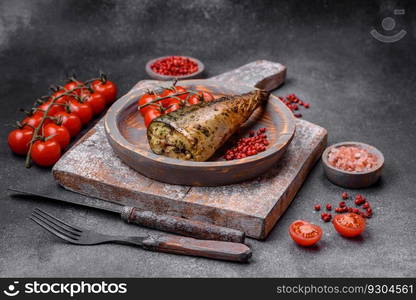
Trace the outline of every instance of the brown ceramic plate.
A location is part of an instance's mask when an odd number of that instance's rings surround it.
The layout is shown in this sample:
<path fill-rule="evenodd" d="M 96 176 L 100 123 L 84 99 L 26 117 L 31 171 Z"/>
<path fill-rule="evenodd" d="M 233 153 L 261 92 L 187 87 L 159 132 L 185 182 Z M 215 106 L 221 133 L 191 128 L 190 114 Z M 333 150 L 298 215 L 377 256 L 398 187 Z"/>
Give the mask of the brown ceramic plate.
<path fill-rule="evenodd" d="M 213 186 L 229 184 L 244 181 L 258 176 L 277 163 L 287 148 L 295 133 L 295 120 L 290 110 L 279 100 L 275 96 L 271 96 L 266 106 L 257 109 L 236 135 L 245 137 L 250 129 L 267 128 L 267 134 L 270 144 L 265 151 L 253 156 L 238 160 L 227 161 L 222 158 L 225 149 L 219 149 L 215 155 L 207 162 L 201 162 L 185 161 L 154 154 L 148 144 L 143 118 L 137 109 L 137 100 L 145 91 L 141 89 L 134 89 L 121 98 L 108 110 L 105 120 L 105 128 L 108 139 L 115 152 L 125 163 L 145 176 L 164 182 L 174 184 L 197 186 Z M 242 90 L 246 92 L 250 88 L 239 86 L 223 86 L 219 83 L 207 80 L 185 80 L 177 84 L 194 89 L 211 91 L 216 98 L 225 95 L 240 94 Z M 161 82 L 155 82 L 154 88 Z"/>

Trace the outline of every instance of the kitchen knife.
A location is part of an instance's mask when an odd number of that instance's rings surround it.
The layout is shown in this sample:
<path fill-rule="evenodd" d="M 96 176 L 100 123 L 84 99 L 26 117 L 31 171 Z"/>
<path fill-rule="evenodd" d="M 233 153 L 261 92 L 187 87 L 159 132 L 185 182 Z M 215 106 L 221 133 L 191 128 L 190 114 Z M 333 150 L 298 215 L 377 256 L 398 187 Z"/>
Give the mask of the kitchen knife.
<path fill-rule="evenodd" d="M 99 209 L 119 214 L 123 220 L 128 223 L 132 223 L 146 227 L 190 237 L 207 240 L 214 240 L 240 243 L 244 243 L 245 237 L 245 233 L 241 231 L 202 222 L 164 214 L 157 214 L 150 211 L 139 210 L 138 208 L 116 204 L 111 202 L 95 199 L 97 201 L 83 201 L 76 199 L 60 199 L 46 195 L 13 188 L 8 188 L 9 191 L 18 194 L 30 196 L 35 196 L 47 199 L 70 203 Z"/>

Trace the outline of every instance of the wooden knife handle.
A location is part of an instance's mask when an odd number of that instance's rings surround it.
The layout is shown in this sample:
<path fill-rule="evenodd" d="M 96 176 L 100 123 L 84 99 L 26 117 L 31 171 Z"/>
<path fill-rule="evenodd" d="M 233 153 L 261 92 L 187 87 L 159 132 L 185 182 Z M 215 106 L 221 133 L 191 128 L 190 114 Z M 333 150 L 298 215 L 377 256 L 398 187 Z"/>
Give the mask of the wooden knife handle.
<path fill-rule="evenodd" d="M 129 207 L 125 206 L 121 215 L 122 218 L 129 223 L 134 223 L 139 225 L 185 236 L 193 237 L 199 239 L 224 241 L 238 243 L 243 243 L 245 239 L 245 233 L 241 231 L 211 224 L 187 219 L 174 216 L 158 214 L 148 211 L 140 211 L 133 207 Z"/>
<path fill-rule="evenodd" d="M 143 248 L 149 250 L 184 255 L 204 257 L 214 259 L 241 262 L 247 262 L 252 255 L 251 249 L 247 246 L 245 244 L 220 241 L 204 240 L 198 240 L 193 238 L 176 236 L 162 236 L 160 237 L 150 237 L 143 241 Z"/>

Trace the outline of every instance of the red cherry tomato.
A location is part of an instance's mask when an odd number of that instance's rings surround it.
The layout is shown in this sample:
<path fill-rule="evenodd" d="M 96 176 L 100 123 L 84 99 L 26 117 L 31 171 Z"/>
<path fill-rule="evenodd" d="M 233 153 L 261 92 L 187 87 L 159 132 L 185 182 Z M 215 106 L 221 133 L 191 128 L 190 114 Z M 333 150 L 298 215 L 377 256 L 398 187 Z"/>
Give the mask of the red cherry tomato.
<path fill-rule="evenodd" d="M 168 98 L 161 100 L 161 103 L 164 108 L 165 108 L 176 102 L 176 103 L 180 103 L 180 99 L 176 98 Z M 171 95 L 177 93 L 172 89 L 166 89 L 161 93 L 160 97 L 167 97 Z"/>
<path fill-rule="evenodd" d="M 29 149 L 29 144 L 33 136 L 33 129 L 25 128 L 21 129 L 16 129 L 10 132 L 8 136 L 8 144 L 10 148 L 15 154 L 22 155 L 26 155 Z"/>
<path fill-rule="evenodd" d="M 51 139 L 46 141 L 41 141 L 39 140 L 33 143 L 31 157 L 32 159 L 37 165 L 45 167 L 51 166 L 56 163 L 59 159 L 61 155 L 61 149 L 59 144 L 55 139 Z"/>
<path fill-rule="evenodd" d="M 202 98 L 204 102 L 209 102 L 214 100 L 214 98 L 212 94 L 208 92 L 204 91 L 201 91 L 197 93 L 202 97 Z"/>
<path fill-rule="evenodd" d="M 86 103 L 82 103 L 75 100 L 74 101 L 70 101 L 69 105 L 70 107 L 70 112 L 80 118 L 82 125 L 86 125 L 92 118 L 93 116 L 93 112 L 90 105 Z"/>
<path fill-rule="evenodd" d="M 308 247 L 306 246 L 311 246 L 317 243 L 321 239 L 322 235 L 322 229 L 318 226 L 302 220 L 297 220 L 292 223 L 289 228 L 289 233 L 291 237 L 298 245 Z"/>
<path fill-rule="evenodd" d="M 79 88 L 84 86 L 84 83 L 80 81 L 76 80 L 72 80 L 63 86 L 66 92 L 70 92 L 76 94 L 76 95 L 80 95 L 81 91 L 81 88 Z"/>
<path fill-rule="evenodd" d="M 65 110 L 64 106 L 57 104 L 53 104 L 50 108 L 48 114 L 48 116 L 55 116 L 59 111 L 63 111 Z M 42 117 L 50 105 L 50 102 L 46 102 L 36 107 L 36 111 L 37 113 L 39 112 Z"/>
<path fill-rule="evenodd" d="M 148 111 L 152 110 L 159 109 L 158 104 L 151 104 L 146 106 L 142 108 L 140 108 L 142 106 L 155 100 L 157 96 L 154 94 L 148 94 L 146 93 L 139 99 L 138 104 L 139 108 L 142 115 L 145 116 Z"/>
<path fill-rule="evenodd" d="M 56 99 L 54 103 L 58 104 L 62 104 L 63 105 L 67 103 L 67 102 L 71 97 L 64 95 L 66 96 L 60 96 L 66 92 L 63 90 L 59 90 L 55 92 L 49 97 L 48 103 L 52 101 L 55 97 Z"/>
<path fill-rule="evenodd" d="M 62 124 L 61 125 L 65 127 L 68 131 L 71 136 L 72 137 L 76 136 L 81 130 L 82 126 L 82 122 L 78 116 L 71 113 L 64 112 L 60 112 L 55 115 Z"/>
<path fill-rule="evenodd" d="M 180 104 L 176 103 L 171 104 L 167 109 L 166 108 L 165 114 L 169 114 L 169 113 L 174 111 L 180 108 L 181 108 Z"/>
<path fill-rule="evenodd" d="M 180 93 L 184 93 L 188 91 L 184 88 L 185 87 L 180 86 L 174 86 L 175 93 L 179 94 Z M 183 100 L 186 99 L 186 98 L 188 94 L 187 93 L 182 95 L 176 96 L 179 98 Z"/>
<path fill-rule="evenodd" d="M 112 103 L 116 100 L 117 92 L 117 86 L 112 82 L 108 80 L 103 81 L 101 80 L 96 80 L 91 83 L 91 87 L 93 91 L 98 93 L 102 95 L 105 100 L 107 105 L 111 104 Z"/>
<path fill-rule="evenodd" d="M 332 223 L 337 232 L 343 236 L 348 237 L 354 237 L 359 235 L 365 230 L 366 224 L 365 219 L 359 215 L 354 213 L 348 213 L 344 214 L 340 214 L 335 216 Z"/>
<path fill-rule="evenodd" d="M 42 116 L 39 114 L 35 114 L 27 117 L 21 122 L 24 127 L 24 128 L 28 128 L 33 129 L 39 126 L 40 122 L 41 124 Z M 43 124 L 45 125 L 51 122 L 51 120 L 46 118 Z"/>
<path fill-rule="evenodd" d="M 88 104 L 90 105 L 94 115 L 98 115 L 105 109 L 106 103 L 106 102 L 102 95 L 96 92 L 92 93 L 86 91 L 82 91 L 80 96 L 83 102 Z"/>
<path fill-rule="evenodd" d="M 188 98 L 187 103 L 188 106 L 191 105 L 197 104 L 201 102 L 200 97 L 197 95 L 192 95 Z"/>
<path fill-rule="evenodd" d="M 68 145 L 71 137 L 69 132 L 66 127 L 62 126 L 60 126 L 54 123 L 51 123 L 46 125 L 43 129 L 43 133 L 45 137 L 54 136 L 50 139 L 53 139 L 57 141 L 61 148 L 61 150 L 65 149 Z"/>
<path fill-rule="evenodd" d="M 160 116 L 161 114 L 160 110 L 152 109 L 147 111 L 144 117 L 145 126 L 148 127 L 152 121 L 154 119 Z"/>

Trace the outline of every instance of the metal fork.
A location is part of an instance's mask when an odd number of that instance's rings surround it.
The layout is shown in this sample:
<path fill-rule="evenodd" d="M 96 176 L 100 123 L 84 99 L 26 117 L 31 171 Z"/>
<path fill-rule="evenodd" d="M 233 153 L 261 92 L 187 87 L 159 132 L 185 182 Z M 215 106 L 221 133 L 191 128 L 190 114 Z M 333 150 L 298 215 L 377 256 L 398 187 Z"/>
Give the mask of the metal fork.
<path fill-rule="evenodd" d="M 202 240 L 186 237 L 170 235 L 154 235 L 140 234 L 136 236 L 119 236 L 102 234 L 73 225 L 67 223 L 36 207 L 31 215 L 30 219 L 54 235 L 70 243 L 78 245 L 96 245 L 106 243 L 114 243 L 135 245 L 147 250 L 179 254 L 183 255 L 198 256 L 216 259 L 243 262 L 247 262 L 251 255 L 251 250 L 245 244 L 210 240 Z"/>

